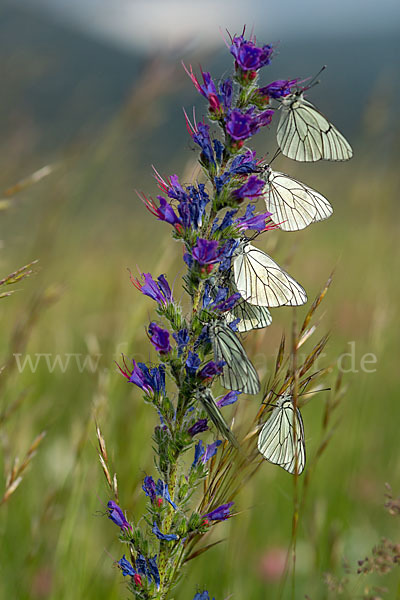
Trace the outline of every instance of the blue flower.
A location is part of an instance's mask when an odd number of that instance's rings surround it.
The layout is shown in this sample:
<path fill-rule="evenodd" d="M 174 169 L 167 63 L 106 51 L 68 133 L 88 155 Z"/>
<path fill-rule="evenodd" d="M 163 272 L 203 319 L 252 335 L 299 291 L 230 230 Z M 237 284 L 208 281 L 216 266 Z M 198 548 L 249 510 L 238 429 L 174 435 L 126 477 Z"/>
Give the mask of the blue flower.
<path fill-rule="evenodd" d="M 240 318 L 238 318 L 230 322 L 228 326 L 229 326 L 232 331 L 237 332 L 238 332 L 238 325 L 240 321 Z"/>
<path fill-rule="evenodd" d="M 227 111 L 231 106 L 232 100 L 232 81 L 229 77 L 221 83 L 219 87 L 220 93 L 220 99 L 222 100 L 224 107 Z"/>
<path fill-rule="evenodd" d="M 195 449 L 194 460 L 192 464 L 192 468 L 194 468 L 198 463 L 199 459 L 203 456 L 205 451 L 204 447 L 203 442 L 202 440 L 198 440 L 200 441 L 196 444 Z"/>
<path fill-rule="evenodd" d="M 178 539 L 178 536 L 174 534 L 163 534 L 159 529 L 156 523 L 154 521 L 152 531 L 153 533 L 158 539 L 166 541 L 173 541 Z"/>
<path fill-rule="evenodd" d="M 236 64 L 239 67 L 244 71 L 256 71 L 266 65 L 270 64 L 270 61 L 273 51 L 272 45 L 265 45 L 261 47 L 257 47 L 253 41 L 244 39 L 243 35 L 233 38 L 230 48 L 230 52 L 234 56 Z"/>
<path fill-rule="evenodd" d="M 160 275 L 157 280 L 157 282 L 153 279 L 150 273 L 143 273 L 141 275 L 143 282 L 139 281 L 139 278 L 135 279 L 131 275 L 131 282 L 139 291 L 155 300 L 160 305 L 166 306 L 173 301 L 172 293 L 168 283 L 164 275 Z"/>
<path fill-rule="evenodd" d="M 156 323 L 152 322 L 149 326 L 148 331 L 150 336 L 150 340 L 155 349 L 162 354 L 166 354 L 170 352 L 171 348 L 169 337 L 169 331 L 158 326 Z"/>
<path fill-rule="evenodd" d="M 197 125 L 197 130 L 192 134 L 192 138 L 194 142 L 200 146 L 201 150 L 201 156 L 203 161 L 207 164 L 215 164 L 214 154 L 213 149 L 211 143 L 209 132 L 209 126 L 203 123 L 199 122 Z"/>
<path fill-rule="evenodd" d="M 198 264 L 202 266 L 206 265 L 215 264 L 219 259 L 220 254 L 218 250 L 219 242 L 216 240 L 209 240 L 201 238 L 198 238 L 197 242 L 192 251 L 192 255 Z"/>
<path fill-rule="evenodd" d="M 208 591 L 204 590 L 203 592 L 199 592 L 194 596 L 193 600 L 210 600 Z M 215 600 L 214 597 L 213 600 Z"/>
<path fill-rule="evenodd" d="M 298 79 L 294 79 L 292 80 L 278 80 L 271 83 L 264 87 L 259 88 L 258 92 L 261 96 L 265 97 L 265 96 L 277 99 L 292 94 L 292 89 L 297 83 Z"/>
<path fill-rule="evenodd" d="M 148 561 L 148 568 L 152 577 L 153 577 L 156 586 L 158 590 L 160 586 L 160 576 L 156 560 L 157 559 L 157 555 L 156 554 L 153 558 L 149 558 Z"/>
<path fill-rule="evenodd" d="M 159 479 L 158 480 L 156 486 L 156 491 L 157 495 L 162 497 L 163 498 L 176 510 L 177 510 L 177 506 L 171 499 L 169 491 L 168 486 L 163 480 Z"/>
<path fill-rule="evenodd" d="M 173 333 L 173 336 L 177 344 L 178 348 L 178 356 L 181 356 L 185 347 L 186 347 L 189 342 L 189 337 L 188 330 L 185 328 L 182 329 L 177 332 L 179 333 Z"/>
<path fill-rule="evenodd" d="M 203 516 L 203 517 L 213 521 L 216 521 L 225 520 L 231 516 L 230 509 L 233 506 L 234 502 L 229 502 L 231 503 L 224 504 L 210 512 L 204 515 Z"/>
<path fill-rule="evenodd" d="M 234 391 L 231 391 L 224 396 L 215 402 L 219 408 L 235 403 L 237 401 L 238 397 L 241 393 L 242 392 Z"/>
<path fill-rule="evenodd" d="M 215 155 L 215 160 L 220 164 L 221 164 L 225 147 L 219 140 L 215 139 L 214 138 L 213 143 Z"/>
<path fill-rule="evenodd" d="M 197 434 L 205 431 L 208 430 L 208 422 L 206 418 L 202 419 L 200 419 L 193 425 L 188 429 L 188 432 L 191 437 L 193 437 Z"/>
<path fill-rule="evenodd" d="M 139 194 L 139 196 L 143 202 L 150 213 L 157 217 L 158 220 L 166 222 L 174 226 L 180 226 L 180 219 L 179 219 L 171 205 L 167 202 L 165 198 L 161 196 L 156 196 L 160 203 L 160 206 L 157 206 L 151 198 L 147 198 L 144 194 Z"/>
<path fill-rule="evenodd" d="M 201 370 L 198 374 L 198 376 L 202 379 L 209 379 L 215 376 L 215 375 L 219 375 L 221 374 L 223 370 L 223 366 L 225 365 L 225 361 L 218 361 L 218 364 L 213 361 L 209 361 Z"/>
<path fill-rule="evenodd" d="M 151 502 L 154 502 L 156 499 L 156 486 L 154 481 L 152 477 L 150 476 L 146 476 L 143 483 L 142 488 L 146 495 L 146 496 L 150 497 Z"/>
<path fill-rule="evenodd" d="M 221 249 L 221 256 L 219 270 L 222 271 L 228 270 L 231 266 L 231 262 L 232 256 L 239 244 L 239 239 L 232 239 L 227 241 Z"/>
<path fill-rule="evenodd" d="M 255 151 L 247 150 L 246 152 L 240 155 L 235 157 L 232 162 L 229 169 L 229 173 L 234 174 L 245 174 L 254 172 L 257 168 L 256 153 Z"/>
<path fill-rule="evenodd" d="M 202 461 L 203 465 L 215 455 L 217 451 L 218 446 L 220 446 L 222 442 L 221 440 L 217 440 L 211 444 L 207 445 L 207 447 L 204 453 L 201 458 L 201 463 Z"/>
<path fill-rule="evenodd" d="M 129 576 L 134 577 L 136 574 L 136 572 L 129 561 L 125 558 L 125 554 L 117 563 L 120 567 L 124 576 Z"/>
<path fill-rule="evenodd" d="M 165 367 L 162 365 L 149 369 L 146 364 L 142 363 L 136 364 L 134 360 L 132 360 L 134 367 L 133 371 L 129 371 L 126 366 L 126 372 L 118 365 L 124 376 L 128 378 L 130 382 L 135 384 L 148 394 L 154 393 L 159 394 L 161 393 L 165 395 Z"/>
<path fill-rule="evenodd" d="M 255 175 L 251 175 L 241 187 L 233 191 L 232 195 L 237 201 L 241 201 L 245 198 L 257 198 L 263 195 L 265 186 L 265 181 L 259 178 Z"/>
<path fill-rule="evenodd" d="M 114 501 L 110 500 L 107 504 L 108 510 L 108 518 L 110 519 L 123 530 L 131 530 L 131 526 L 126 519 L 122 510 Z"/>
<path fill-rule="evenodd" d="M 148 565 L 146 558 L 146 557 L 141 554 L 139 554 L 136 558 L 135 563 L 136 561 L 136 567 L 139 573 L 147 578 L 149 585 L 151 582 L 151 572 Z"/>
<path fill-rule="evenodd" d="M 189 351 L 188 357 L 186 363 L 186 370 L 188 374 L 195 375 L 197 370 L 201 363 L 199 356 L 195 353 L 191 351 Z"/>

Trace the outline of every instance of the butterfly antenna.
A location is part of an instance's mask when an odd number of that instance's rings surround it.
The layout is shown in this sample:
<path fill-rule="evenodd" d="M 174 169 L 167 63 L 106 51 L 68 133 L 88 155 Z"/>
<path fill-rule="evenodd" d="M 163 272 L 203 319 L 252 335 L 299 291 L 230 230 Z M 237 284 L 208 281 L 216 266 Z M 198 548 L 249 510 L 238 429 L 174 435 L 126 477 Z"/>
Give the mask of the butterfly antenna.
<path fill-rule="evenodd" d="M 308 85 L 302 89 L 302 92 L 306 91 L 319 84 L 320 82 L 320 80 L 318 78 L 321 74 L 327 67 L 327 65 L 323 65 L 322 67 L 317 74 L 313 77 Z"/>
<path fill-rule="evenodd" d="M 265 165 L 267 166 L 271 165 L 274 160 L 282 153 L 280 148 L 277 148 L 277 149 L 274 154 L 269 164 L 270 165 Z"/>

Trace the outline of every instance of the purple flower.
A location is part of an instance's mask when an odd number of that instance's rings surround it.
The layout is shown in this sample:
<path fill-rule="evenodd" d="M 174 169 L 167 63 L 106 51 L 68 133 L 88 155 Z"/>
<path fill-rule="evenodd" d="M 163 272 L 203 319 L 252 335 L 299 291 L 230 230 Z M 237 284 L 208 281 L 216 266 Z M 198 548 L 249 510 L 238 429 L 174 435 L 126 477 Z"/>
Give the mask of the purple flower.
<path fill-rule="evenodd" d="M 204 266 L 204 265 L 215 264 L 219 259 L 219 255 L 218 248 L 219 242 L 216 240 L 207 240 L 202 238 L 198 238 L 197 242 L 192 251 L 192 255 L 199 265 Z"/>
<path fill-rule="evenodd" d="M 213 143 L 216 161 L 220 164 L 222 162 L 223 154 L 225 147 L 223 143 L 218 140 L 214 138 Z"/>
<path fill-rule="evenodd" d="M 204 184 L 199 184 L 196 186 L 188 186 L 183 194 L 180 194 L 180 200 L 178 206 L 178 210 L 180 217 L 180 224 L 186 229 L 197 229 L 201 226 L 206 206 L 209 203 L 210 199 L 205 189 Z"/>
<path fill-rule="evenodd" d="M 188 374 L 195 375 L 197 370 L 201 363 L 199 356 L 195 353 L 191 351 L 189 351 L 188 357 L 186 363 L 186 370 Z"/>
<path fill-rule="evenodd" d="M 231 138 L 237 141 L 244 140 L 252 136 L 251 129 L 251 124 L 252 118 L 249 114 L 243 113 L 238 109 L 234 109 L 228 113 L 228 117 L 226 121 L 226 129 L 229 134 Z"/>
<path fill-rule="evenodd" d="M 147 578 L 149 585 L 151 582 L 151 574 L 145 556 L 141 554 L 139 554 L 136 558 L 136 567 L 139 573 Z"/>
<path fill-rule="evenodd" d="M 201 458 L 201 463 L 202 461 L 203 465 L 215 455 L 217 451 L 218 446 L 221 445 L 222 441 L 221 440 L 217 440 L 211 444 L 207 445 L 207 447 L 204 453 Z"/>
<path fill-rule="evenodd" d="M 265 181 L 258 179 L 256 175 L 251 175 L 241 187 L 237 189 L 232 192 L 233 197 L 237 200 L 242 200 L 245 198 L 257 198 L 263 195 L 264 190 L 265 186 Z"/>
<path fill-rule="evenodd" d="M 226 78 L 220 85 L 220 99 L 222 100 L 224 107 L 227 111 L 231 106 L 232 100 L 232 81 L 230 78 Z"/>
<path fill-rule="evenodd" d="M 153 558 L 149 558 L 148 561 L 148 568 L 152 577 L 153 578 L 157 588 L 158 590 L 160 586 L 160 576 L 156 560 L 157 559 L 157 555 L 156 554 Z"/>
<path fill-rule="evenodd" d="M 234 174 L 245 174 L 254 172 L 257 167 L 256 155 L 256 151 L 247 150 L 246 152 L 240 155 L 235 157 L 232 162 L 229 169 L 229 173 Z"/>
<path fill-rule="evenodd" d="M 177 332 L 179 333 L 173 333 L 173 336 L 177 344 L 178 348 L 178 356 L 181 356 L 185 347 L 186 347 L 189 342 L 189 337 L 188 330 L 185 328 L 182 329 Z"/>
<path fill-rule="evenodd" d="M 166 222 L 174 226 L 180 226 L 180 221 L 174 210 L 171 205 L 167 202 L 165 198 L 161 196 L 156 196 L 160 203 L 160 206 L 157 206 L 151 198 L 147 198 L 144 194 L 138 194 L 141 199 L 150 213 L 157 217 L 158 220 Z"/>
<path fill-rule="evenodd" d="M 154 300 L 160 305 L 166 306 L 173 301 L 172 293 L 168 283 L 164 275 L 160 275 L 157 280 L 157 282 L 153 279 L 150 273 L 143 273 L 141 276 L 143 281 L 141 282 L 138 278 L 134 279 L 132 274 L 130 278 L 133 285 L 140 291 Z"/>
<path fill-rule="evenodd" d="M 210 520 L 215 521 L 225 520 L 231 516 L 230 509 L 233 506 L 234 502 L 229 502 L 231 503 L 224 504 L 210 512 L 204 515 L 203 514 L 203 518 L 206 518 Z"/>
<path fill-rule="evenodd" d="M 292 89 L 297 83 L 298 79 L 294 79 L 292 80 L 278 80 L 271 83 L 264 87 L 259 88 L 258 92 L 262 97 L 267 96 L 276 99 L 292 94 Z"/>
<path fill-rule="evenodd" d="M 225 365 L 225 361 L 218 361 L 220 362 L 216 363 L 213 361 L 209 361 L 201 370 L 198 374 L 201 379 L 208 379 L 221 374 L 223 370 L 223 366 Z"/>
<path fill-rule="evenodd" d="M 213 309 L 217 309 L 222 312 L 224 312 L 233 308 L 237 302 L 241 297 L 240 293 L 236 292 L 218 304 L 215 304 L 215 306 L 213 306 Z"/>
<path fill-rule="evenodd" d="M 136 571 L 133 568 L 131 564 L 125 557 L 125 555 L 123 555 L 123 556 L 117 563 L 120 567 L 124 576 L 129 576 L 133 577 L 136 575 Z"/>
<path fill-rule="evenodd" d="M 158 539 L 166 541 L 173 541 L 178 539 L 178 536 L 174 534 L 163 534 L 158 527 L 155 521 L 153 524 L 152 531 L 153 533 Z"/>
<path fill-rule="evenodd" d="M 210 600 L 208 591 L 204 590 L 203 592 L 199 592 L 194 596 L 193 600 Z M 215 600 L 214 597 L 213 600 Z"/>
<path fill-rule="evenodd" d="M 241 393 L 242 392 L 234 391 L 231 391 L 224 396 L 215 402 L 219 408 L 235 403 L 237 401 L 238 397 Z"/>
<path fill-rule="evenodd" d="M 148 331 L 150 336 L 150 340 L 155 349 L 162 354 L 166 354 L 170 352 L 171 348 L 169 337 L 169 331 L 158 326 L 156 323 L 152 322 L 149 326 Z"/>
<path fill-rule="evenodd" d="M 211 77 L 210 73 L 201 71 L 202 76 L 203 80 L 203 84 L 201 84 L 193 72 L 192 66 L 189 64 L 189 69 L 182 63 L 183 66 L 186 72 L 189 76 L 198 92 L 208 99 L 209 103 L 209 110 L 214 113 L 220 109 L 220 102 L 215 85 Z"/>
<path fill-rule="evenodd" d="M 273 49 L 271 45 L 265 45 L 262 47 L 257 47 L 252 40 L 245 40 L 243 36 L 233 37 L 230 53 L 234 56 L 237 65 L 244 71 L 254 71 L 258 70 L 264 66 L 270 64 L 270 59 L 273 52 Z"/>
<path fill-rule="evenodd" d="M 192 134 L 192 138 L 194 142 L 200 146 L 201 150 L 201 156 L 204 163 L 209 164 L 215 164 L 214 154 L 213 149 L 211 143 L 209 132 L 209 126 L 203 123 L 199 122 L 197 125 L 197 130 Z"/>
<path fill-rule="evenodd" d="M 156 486 L 156 491 L 157 495 L 161 497 L 165 500 L 176 510 L 177 510 L 177 506 L 171 499 L 169 491 L 168 486 L 163 480 L 159 479 L 158 480 Z"/>
<path fill-rule="evenodd" d="M 143 483 L 142 488 L 146 495 L 146 496 L 150 497 L 151 502 L 154 503 L 156 499 L 156 486 L 154 481 L 152 477 L 150 476 L 146 476 Z"/>
<path fill-rule="evenodd" d="M 131 526 L 126 519 L 121 509 L 115 502 L 110 500 L 107 505 L 108 509 L 108 518 L 110 519 L 123 530 L 132 530 Z"/>
<path fill-rule="evenodd" d="M 229 323 L 229 326 L 232 331 L 237 332 L 238 332 L 238 325 L 240 321 L 240 318 L 237 318 Z"/>
<path fill-rule="evenodd" d="M 132 358 L 133 368 L 131 371 L 127 366 L 125 361 L 125 357 L 123 357 L 123 369 L 117 362 L 117 365 L 121 372 L 129 381 L 129 382 L 133 383 L 143 390 L 145 393 L 150 394 L 153 392 L 153 387 L 148 383 L 148 378 L 138 364 Z"/>
<path fill-rule="evenodd" d="M 200 441 L 196 444 L 195 449 L 194 460 L 192 464 L 192 468 L 194 468 L 198 463 L 199 459 L 203 456 L 205 451 L 204 446 L 202 440 L 198 440 Z"/>
<path fill-rule="evenodd" d="M 226 242 L 221 249 L 221 256 L 219 270 L 224 271 L 231 267 L 231 259 L 234 252 L 239 244 L 239 239 L 231 239 Z"/>
<path fill-rule="evenodd" d="M 208 430 L 208 422 L 206 418 L 202 419 L 200 419 L 193 425 L 188 429 L 188 432 L 191 437 L 193 437 L 197 434 L 205 431 Z"/>

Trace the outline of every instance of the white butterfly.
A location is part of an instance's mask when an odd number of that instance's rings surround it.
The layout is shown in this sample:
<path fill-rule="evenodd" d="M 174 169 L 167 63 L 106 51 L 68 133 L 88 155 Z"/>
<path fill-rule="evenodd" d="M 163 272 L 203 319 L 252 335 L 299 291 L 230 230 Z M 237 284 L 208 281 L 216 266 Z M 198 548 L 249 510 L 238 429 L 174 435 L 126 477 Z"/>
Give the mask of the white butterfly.
<path fill-rule="evenodd" d="M 242 242 L 234 253 L 233 262 L 234 282 L 238 291 L 248 303 L 258 306 L 274 307 L 287 305 L 295 306 L 304 304 L 307 300 L 307 295 L 302 286 L 298 283 L 265 253 L 247 242 Z"/>
<path fill-rule="evenodd" d="M 267 307 L 254 305 L 249 303 L 242 299 L 236 303 L 233 309 L 224 314 L 225 319 L 228 324 L 238 319 L 237 330 L 240 334 L 254 329 L 259 329 L 267 327 L 271 324 L 272 320 L 271 314 Z"/>
<path fill-rule="evenodd" d="M 327 199 L 318 192 L 283 173 L 272 170 L 269 165 L 264 170 L 262 175 L 266 182 L 266 193 L 265 200 L 267 209 L 271 214 L 271 220 L 280 227 L 283 231 L 295 231 L 303 229 L 312 223 L 326 219 L 332 214 L 333 210 Z"/>
<path fill-rule="evenodd" d="M 210 324 L 210 334 L 215 360 L 225 362 L 220 379 L 222 385 L 229 390 L 238 391 L 249 394 L 257 394 L 260 390 L 260 382 L 256 371 L 249 359 L 242 345 L 230 327 L 222 321 Z"/>
<path fill-rule="evenodd" d="M 208 388 L 201 388 L 197 393 L 197 398 L 202 404 L 207 414 L 218 430 L 233 446 L 237 447 L 239 446 L 237 441 L 231 430 L 227 424 L 211 392 Z"/>
<path fill-rule="evenodd" d="M 303 91 L 298 91 L 281 99 L 281 115 L 277 131 L 277 142 L 283 154 L 288 157 L 297 161 L 312 162 L 320 160 L 344 161 L 350 159 L 353 154 L 352 148 L 345 138 L 326 118 L 315 106 L 303 98 Z"/>
<path fill-rule="evenodd" d="M 258 449 L 265 459 L 272 463 L 277 464 L 290 473 L 294 475 L 297 465 L 297 474 L 301 474 L 305 466 L 306 458 L 304 436 L 304 427 L 300 411 L 297 407 L 295 412 L 291 394 L 287 393 L 278 399 L 276 405 L 272 411 L 270 416 L 262 428 L 258 438 Z"/>

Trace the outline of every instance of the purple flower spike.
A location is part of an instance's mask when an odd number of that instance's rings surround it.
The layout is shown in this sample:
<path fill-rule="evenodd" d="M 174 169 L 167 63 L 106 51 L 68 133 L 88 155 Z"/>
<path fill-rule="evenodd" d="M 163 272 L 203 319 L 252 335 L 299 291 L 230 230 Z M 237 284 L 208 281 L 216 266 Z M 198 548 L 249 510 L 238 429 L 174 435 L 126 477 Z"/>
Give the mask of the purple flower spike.
<path fill-rule="evenodd" d="M 224 504 L 210 512 L 204 515 L 203 514 L 203 518 L 206 518 L 212 521 L 218 521 L 225 520 L 231 516 L 230 509 L 233 506 L 234 502 L 229 502 L 231 503 Z"/>
<path fill-rule="evenodd" d="M 230 53 L 234 56 L 237 65 L 244 71 L 256 71 L 269 64 L 273 51 L 272 45 L 265 45 L 262 47 L 257 47 L 252 40 L 245 40 L 243 36 L 233 37 Z"/>
<path fill-rule="evenodd" d="M 208 422 L 206 418 L 199 420 L 191 426 L 188 430 L 189 436 L 193 437 L 197 434 L 205 431 L 208 430 Z"/>
<path fill-rule="evenodd" d="M 126 519 L 123 512 L 119 506 L 115 502 L 110 500 L 107 505 L 108 509 L 108 518 L 110 519 L 123 530 L 131 530 L 131 526 Z"/>
<path fill-rule="evenodd" d="M 155 349 L 162 354 L 166 354 L 170 352 L 171 348 L 169 337 L 169 331 L 158 326 L 156 323 L 152 322 L 149 326 L 148 330 L 151 342 Z"/>
<path fill-rule="evenodd" d="M 211 264 L 215 264 L 219 259 L 219 255 L 218 248 L 219 242 L 215 240 L 208 240 L 201 238 L 199 238 L 196 245 L 193 249 L 192 254 L 197 263 L 202 266 Z"/>
<path fill-rule="evenodd" d="M 219 408 L 235 403 L 237 401 L 238 397 L 241 393 L 242 392 L 234 391 L 231 391 L 224 396 L 215 402 Z"/>

